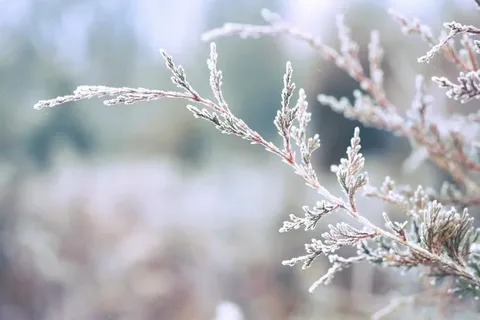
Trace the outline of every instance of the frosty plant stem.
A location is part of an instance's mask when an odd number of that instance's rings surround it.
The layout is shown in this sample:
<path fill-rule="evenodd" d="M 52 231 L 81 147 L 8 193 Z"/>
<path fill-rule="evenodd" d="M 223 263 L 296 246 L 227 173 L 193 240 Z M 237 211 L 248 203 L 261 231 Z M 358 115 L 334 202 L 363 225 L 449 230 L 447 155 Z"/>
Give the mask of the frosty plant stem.
<path fill-rule="evenodd" d="M 173 91 L 95 86 L 80 86 L 70 95 L 40 101 L 33 107 L 37 110 L 79 100 L 108 97 L 103 103 L 108 106 L 169 98 L 183 99 L 203 107 L 187 105 L 195 117 L 211 122 L 221 133 L 236 135 L 252 143 L 261 145 L 268 151 L 278 156 L 324 198 L 313 207 L 303 206 L 303 216 L 289 215 L 289 220 L 284 222 L 279 232 L 285 232 L 302 228 L 306 231 L 313 231 L 322 217 L 342 209 L 357 221 L 361 230 L 344 222 L 329 226 L 329 231 L 305 245 L 306 254 L 283 262 L 286 266 L 301 263 L 307 268 L 321 255 L 327 256 L 332 265 L 325 275 L 312 285 L 311 292 L 320 284 L 328 284 L 337 272 L 363 260 L 385 268 L 414 269 L 440 282 L 448 277 L 455 280 L 449 292 L 459 297 L 472 296 L 477 299 L 480 292 L 480 246 L 477 242 L 479 232 L 474 226 L 467 207 L 480 202 L 480 188 L 476 173 L 480 173 L 480 164 L 475 156 L 480 143 L 477 137 L 480 114 L 451 117 L 438 124 L 429 116 L 433 98 L 426 94 L 423 77 L 418 76 L 415 83 L 416 91 L 411 108 L 406 115 L 401 115 L 387 97 L 383 84 L 382 58 L 384 54 L 380 44 L 378 31 L 373 31 L 368 49 L 369 75 L 364 71 L 358 58 L 359 46 L 350 38 L 350 31 L 345 25 L 342 16 L 337 19 L 341 47 L 340 52 L 323 44 L 313 37 L 289 25 L 277 14 L 264 10 L 263 14 L 268 25 L 227 24 L 205 34 L 204 40 L 235 34 L 245 37 L 285 34 L 310 43 L 325 58 L 332 61 L 357 81 L 365 92 L 358 90 L 354 92 L 354 104 L 345 98 L 339 99 L 323 95 L 318 96 L 319 101 L 349 118 L 358 120 L 366 125 L 390 131 L 411 141 L 414 151 L 422 151 L 457 182 L 457 187 L 446 183 L 439 194 L 422 187 L 398 188 L 389 176 L 379 189 L 369 185 L 367 173 L 363 171 L 365 159 L 360 152 L 360 131 L 356 127 L 346 154 L 339 164 L 331 168 L 344 192 L 346 198 L 334 196 L 319 181 L 312 163 L 312 153 L 321 146 L 318 134 L 307 138 L 307 127 L 311 119 L 305 90 L 299 89 L 296 103 L 291 102 L 295 89 L 292 79 L 293 69 L 290 62 L 286 63 L 280 107 L 274 121 L 282 142 L 280 147 L 266 140 L 232 112 L 222 93 L 222 72 L 217 69 L 217 54 L 215 44 L 211 43 L 210 57 L 207 62 L 210 73 L 209 82 L 214 100 L 206 99 L 191 86 L 182 67 L 175 64 L 171 56 L 161 50 L 173 82 L 179 90 Z M 478 73 L 475 54 L 480 52 L 479 42 L 473 42 L 466 36 L 461 40 L 465 50 L 458 53 L 452 43 L 454 36 L 461 33 L 477 34 L 477 30 L 452 23 L 445 26 L 453 30 L 446 41 L 435 38 L 428 27 L 394 12 L 392 14 L 406 33 L 419 34 L 433 48 L 422 61 L 431 59 L 436 52 L 443 52 L 444 56 L 468 74 L 461 73 L 458 85 L 444 78 L 434 78 L 441 86 L 448 89 L 447 94 L 455 99 L 480 99 L 480 77 Z M 407 218 L 404 222 L 392 221 L 386 211 L 382 213 L 385 223 L 383 228 L 374 224 L 359 212 L 355 200 L 357 193 L 362 188 L 365 197 L 373 197 L 397 206 Z M 337 256 L 336 251 L 345 246 L 357 247 L 357 254 L 350 257 Z M 447 209 L 440 203 L 460 205 L 462 209 L 454 207 Z"/>

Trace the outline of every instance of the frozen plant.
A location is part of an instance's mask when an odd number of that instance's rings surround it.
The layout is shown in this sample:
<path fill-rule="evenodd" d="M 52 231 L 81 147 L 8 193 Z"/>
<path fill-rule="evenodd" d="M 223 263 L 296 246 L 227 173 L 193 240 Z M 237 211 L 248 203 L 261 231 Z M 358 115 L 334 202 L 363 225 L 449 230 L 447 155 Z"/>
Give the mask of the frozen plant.
<path fill-rule="evenodd" d="M 165 98 L 179 98 L 192 102 L 187 107 L 195 117 L 211 122 L 221 133 L 237 135 L 253 144 L 258 144 L 277 156 L 303 178 L 308 186 L 316 190 L 321 198 L 314 207 L 304 206 L 302 216 L 292 214 L 279 231 L 284 232 L 296 229 L 313 230 L 325 215 L 342 212 L 356 219 L 356 226 L 343 222 L 329 226 L 329 230 L 305 245 L 306 254 L 283 262 L 286 266 L 300 263 L 307 269 L 318 256 L 326 255 L 331 263 L 330 269 L 311 286 L 310 291 L 322 284 L 328 284 L 337 272 L 359 262 L 365 261 L 385 268 L 415 269 L 440 283 L 447 279 L 453 280 L 448 292 L 458 298 L 472 297 L 477 300 L 480 293 L 480 245 L 477 241 L 479 233 L 467 208 L 480 203 L 480 181 L 476 178 L 480 170 L 478 130 L 480 119 L 480 113 L 463 116 L 455 115 L 445 119 L 431 118 L 430 110 L 433 99 L 425 92 L 424 79 L 418 75 L 415 84 L 416 92 L 409 111 L 403 114 L 388 98 L 384 90 L 382 65 L 383 53 L 379 31 L 372 31 L 368 51 L 369 69 L 365 71 L 359 60 L 359 45 L 351 39 L 350 32 L 341 15 L 336 19 L 341 46 L 339 50 L 326 45 L 312 35 L 299 30 L 281 18 L 278 14 L 263 9 L 264 25 L 228 24 L 204 34 L 204 40 L 209 41 L 225 36 L 238 35 L 244 38 L 283 35 L 306 42 L 324 58 L 333 62 L 359 83 L 361 90 L 355 91 L 353 104 L 346 98 L 338 99 L 320 94 L 317 100 L 348 118 L 358 120 L 365 125 L 386 130 L 409 140 L 415 153 L 419 151 L 451 176 L 456 185 L 446 183 L 439 193 L 425 187 L 398 186 L 387 176 L 382 186 L 376 187 L 369 184 L 368 176 L 364 169 L 365 159 L 361 152 L 360 130 L 356 127 L 345 157 L 332 169 L 345 195 L 335 195 L 325 188 L 319 180 L 312 164 L 313 153 L 320 147 L 319 135 L 308 136 L 307 129 L 311 116 L 304 90 L 300 88 L 294 102 L 295 85 L 292 79 L 293 69 L 290 62 L 286 63 L 280 107 L 274 121 L 282 142 L 277 144 L 266 140 L 235 115 L 222 94 L 222 73 L 218 68 L 216 46 L 211 42 L 208 63 L 213 100 L 198 92 L 190 84 L 183 69 L 165 51 L 160 50 L 178 91 L 168 91 L 139 88 L 115 88 L 103 86 L 80 86 L 70 95 L 40 101 L 33 107 L 37 110 L 83 99 L 104 98 L 104 105 L 128 104 Z M 450 33 L 434 36 L 430 28 L 415 20 L 411 20 L 396 12 L 389 11 L 405 33 L 419 35 L 431 48 L 418 62 L 429 62 L 439 53 L 458 67 L 460 73 L 456 82 L 442 77 L 432 77 L 444 89 L 448 97 L 464 102 L 480 98 L 480 73 L 476 56 L 480 53 L 480 41 L 474 41 L 469 37 L 480 33 L 480 29 L 453 22 L 444 24 Z M 356 197 L 362 189 L 362 196 L 374 197 L 395 205 L 405 214 L 405 221 L 394 221 L 384 212 L 384 225 L 377 225 L 368 220 L 356 206 Z M 349 257 L 338 256 L 337 251 L 344 246 L 357 247 L 357 254 Z M 457 35 L 462 35 L 460 42 L 461 47 L 458 51 L 453 40 Z M 386 314 L 389 310 L 382 310 L 377 317 Z"/>

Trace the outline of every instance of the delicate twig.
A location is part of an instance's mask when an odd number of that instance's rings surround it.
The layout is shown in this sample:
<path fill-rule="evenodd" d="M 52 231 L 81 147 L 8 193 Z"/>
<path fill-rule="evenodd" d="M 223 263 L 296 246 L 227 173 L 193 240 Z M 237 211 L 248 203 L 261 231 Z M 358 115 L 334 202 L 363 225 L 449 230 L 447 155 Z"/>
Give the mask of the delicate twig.
<path fill-rule="evenodd" d="M 382 108 L 393 111 L 395 109 L 393 104 L 387 99 L 382 88 L 377 86 L 375 82 L 365 75 L 359 64 L 355 58 L 355 53 L 349 49 L 346 50 L 341 54 L 331 47 L 324 44 L 318 39 L 313 36 L 290 25 L 278 15 L 266 9 L 262 9 L 262 15 L 269 25 L 259 25 L 239 24 L 225 23 L 222 27 L 214 29 L 203 34 L 202 39 L 205 41 L 211 41 L 218 38 L 234 35 L 238 35 L 243 38 L 258 38 L 264 36 L 272 36 L 284 34 L 306 42 L 312 47 L 320 52 L 324 59 L 331 60 L 341 68 L 346 70 L 350 76 L 360 83 L 362 88 L 372 95 Z M 344 45 L 348 46 L 351 41 L 349 37 L 348 30 L 343 23 L 343 18 L 339 17 L 336 24 L 339 28 L 339 32 L 344 39 Z"/>
<path fill-rule="evenodd" d="M 211 122 L 223 133 L 236 135 L 255 144 L 260 144 L 268 151 L 277 155 L 325 199 L 312 208 L 303 207 L 305 217 L 291 216 L 279 231 L 283 232 L 303 227 L 306 231 L 313 230 L 321 218 L 328 214 L 342 209 L 362 227 L 358 228 L 344 222 L 329 226 L 329 232 L 322 234 L 322 240 L 313 239 L 306 247 L 307 255 L 284 261 L 288 266 L 301 261 L 306 268 L 320 255 L 327 255 L 332 265 L 326 274 L 313 284 L 311 291 L 321 284 L 330 282 L 336 272 L 362 261 L 388 266 L 409 268 L 424 266 L 432 277 L 455 277 L 457 286 L 450 292 L 480 294 L 480 252 L 474 243 L 480 235 L 466 209 L 461 212 L 454 208 L 447 210 L 421 187 L 409 196 L 395 191 L 393 180 L 387 178 L 380 191 L 370 191 L 370 195 L 400 206 L 409 220 L 397 223 L 384 212 L 385 228 L 374 224 L 358 210 L 355 198 L 357 191 L 368 185 L 368 174 L 363 171 L 365 160 L 360 150 L 360 131 L 356 127 L 346 154 L 339 165 L 331 168 L 344 192 L 345 199 L 329 192 L 318 179 L 311 160 L 313 152 L 321 146 L 318 134 L 307 138 L 307 126 L 311 119 L 304 90 L 300 89 L 296 105 L 290 106 L 296 85 L 292 81 L 293 69 L 290 62 L 286 63 L 280 109 L 277 113 L 274 123 L 282 140 L 282 148 L 266 140 L 233 113 L 226 102 L 222 92 L 222 72 L 217 69 L 217 51 L 212 42 L 208 62 L 210 87 L 215 101 L 205 98 L 191 86 L 182 67 L 175 64 L 172 57 L 162 50 L 166 65 L 172 74 L 172 82 L 182 91 L 172 91 L 94 86 L 80 86 L 72 95 L 39 101 L 34 108 L 39 109 L 84 99 L 111 97 L 103 102 L 107 105 L 128 104 L 165 98 L 181 98 L 205 107 L 201 109 L 192 105 L 187 106 L 194 116 Z M 330 59 L 356 79 L 368 95 L 356 90 L 354 106 L 346 99 L 337 100 L 331 97 L 320 96 L 319 100 L 347 116 L 410 138 L 428 151 L 429 157 L 451 174 L 454 179 L 465 185 L 467 200 L 479 194 L 479 186 L 469 175 L 469 171 L 480 171 L 480 166 L 466 153 L 466 138 L 456 130 L 450 129 L 443 130 L 426 115 L 432 99 L 425 92 L 422 78 L 417 76 L 416 93 L 409 116 L 402 117 L 386 97 L 383 87 L 383 74 L 381 67 L 383 55 L 377 31 L 372 33 L 369 48 L 370 77 L 366 76 L 358 58 L 359 47 L 350 37 L 350 30 L 344 25 L 342 15 L 337 19 L 341 48 L 339 52 L 323 44 L 313 37 L 290 26 L 278 15 L 264 10 L 263 15 L 269 26 L 230 24 L 206 34 L 205 38 L 237 34 L 244 37 L 256 37 L 264 35 L 285 34 L 304 40 L 320 51 L 325 58 Z M 480 34 L 480 30 L 450 23 L 451 34 L 427 54 L 427 61 L 458 33 Z M 461 97 L 471 97 L 473 81 L 465 81 L 457 86 L 445 80 L 437 80 Z M 333 253 L 345 246 L 357 246 L 358 255 L 348 258 L 340 257 Z M 462 199 L 452 187 L 453 200 Z M 429 41 L 433 41 L 426 31 L 419 29 Z M 470 58 L 470 67 L 476 67 L 476 60 Z M 446 51 L 452 58 L 456 57 L 455 51 Z M 374 249 L 368 243 L 378 243 Z M 478 52 L 480 45 L 474 42 Z"/>
<path fill-rule="evenodd" d="M 360 83 L 362 88 L 370 94 L 373 100 L 359 91 L 353 93 L 356 99 L 354 108 L 346 99 L 339 100 L 319 94 L 320 102 L 327 104 L 335 111 L 343 113 L 346 117 L 360 120 L 365 124 L 390 131 L 398 135 L 415 139 L 416 143 L 426 148 L 432 159 L 439 167 L 450 173 L 455 180 L 468 186 L 473 190 L 480 190 L 477 184 L 470 180 L 465 172 L 450 164 L 454 159 L 445 158 L 445 156 L 454 156 L 458 161 L 459 155 L 455 155 L 445 148 L 443 141 L 439 141 L 427 136 L 425 130 L 420 131 L 416 128 L 408 125 L 404 118 L 398 114 L 395 107 L 386 97 L 383 87 L 382 75 L 380 65 L 383 52 L 379 47 L 378 33 L 373 31 L 371 42 L 369 46 L 370 78 L 365 75 L 357 57 L 358 46 L 350 37 L 350 31 L 344 24 L 342 15 L 337 18 L 337 25 L 342 46 L 341 53 L 324 44 L 317 38 L 290 25 L 277 14 L 264 9 L 262 14 L 268 25 L 233 24 L 227 23 L 220 27 L 207 32 L 203 36 L 203 40 L 209 40 L 232 35 L 239 35 L 243 38 L 251 37 L 256 38 L 264 36 L 287 35 L 306 42 L 320 53 L 325 59 L 334 61 L 338 67 L 345 70 L 349 75 Z M 419 27 L 409 22 L 402 15 L 391 13 L 412 30 L 418 30 L 430 42 L 435 43 L 435 39 L 431 36 L 431 32 L 423 26 Z M 471 168 L 473 163 L 464 164 Z M 453 50 L 450 57 L 456 57 Z"/>
<path fill-rule="evenodd" d="M 389 9 L 389 13 L 402 27 L 402 31 L 406 34 L 416 34 L 420 35 L 422 39 L 428 43 L 432 48 L 436 46 L 441 40 L 433 35 L 431 28 L 426 25 L 419 23 L 421 22 L 417 19 L 410 20 L 402 14 L 393 9 Z M 471 71 L 475 69 L 473 69 L 462 61 L 455 49 L 454 45 L 449 41 L 448 41 L 440 48 L 444 54 L 444 55 L 447 60 L 456 64 L 459 69 L 466 71 Z"/>
<path fill-rule="evenodd" d="M 480 34 L 480 29 L 473 26 L 469 26 L 463 25 L 454 21 L 450 22 L 444 23 L 444 27 L 450 30 L 448 35 L 442 40 L 437 44 L 432 47 L 424 56 L 418 58 L 418 62 L 430 62 L 434 55 L 440 51 L 442 47 L 446 45 L 449 41 L 459 34 L 463 33 L 467 33 L 475 35 L 476 34 Z"/>

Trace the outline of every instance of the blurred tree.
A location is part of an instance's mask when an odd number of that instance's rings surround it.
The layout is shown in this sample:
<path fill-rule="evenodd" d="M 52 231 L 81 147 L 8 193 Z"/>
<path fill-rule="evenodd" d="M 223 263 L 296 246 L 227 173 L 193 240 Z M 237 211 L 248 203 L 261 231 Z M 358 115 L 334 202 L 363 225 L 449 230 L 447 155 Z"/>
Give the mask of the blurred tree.
<path fill-rule="evenodd" d="M 94 149 L 94 137 L 85 124 L 78 116 L 78 113 L 74 107 L 57 108 L 46 121 L 33 130 L 27 139 L 26 143 L 27 153 L 39 169 L 48 169 L 52 163 L 55 149 L 60 137 L 82 155 L 89 155 Z"/>

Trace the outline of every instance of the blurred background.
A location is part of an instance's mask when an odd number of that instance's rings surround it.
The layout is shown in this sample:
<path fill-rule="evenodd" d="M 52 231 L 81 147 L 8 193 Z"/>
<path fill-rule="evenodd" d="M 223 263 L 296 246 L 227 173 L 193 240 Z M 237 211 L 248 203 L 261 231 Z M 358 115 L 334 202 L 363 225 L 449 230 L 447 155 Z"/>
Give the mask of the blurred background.
<path fill-rule="evenodd" d="M 479 21 L 474 0 L 371 1 L 337 0 L 19 0 L 0 0 L 0 265 L 0 320 L 84 320 L 155 319 L 159 320 L 322 319 L 365 319 L 398 295 L 415 292 L 425 287 L 412 273 L 404 275 L 363 264 L 338 274 L 331 285 L 309 294 L 308 287 L 329 268 L 327 259 L 319 260 L 308 270 L 283 266 L 280 261 L 304 254 L 304 244 L 344 216 L 328 216 L 315 232 L 277 233 L 289 213 L 301 214 L 301 205 L 315 205 L 316 195 L 275 156 L 232 136 L 223 136 L 208 123 L 194 119 L 184 107 L 186 102 L 164 100 L 127 106 L 106 107 L 97 99 L 40 111 L 31 108 L 37 100 L 69 94 L 80 84 L 175 89 L 157 49 L 164 48 L 185 68 L 193 86 L 203 95 L 209 96 L 207 65 L 209 45 L 200 40 L 202 33 L 226 22 L 262 23 L 260 8 L 269 8 L 338 49 L 335 14 L 344 13 L 354 39 L 360 43 L 363 63 L 371 29 L 379 29 L 386 54 L 384 66 L 388 96 L 402 109 L 410 107 L 416 73 L 455 76 L 455 69 L 441 58 L 426 66 L 415 62 L 428 48 L 418 37 L 401 35 L 400 27 L 386 13 L 389 6 L 429 24 L 438 36 L 444 21 L 455 20 L 469 25 Z M 272 122 L 279 105 L 285 61 L 292 60 L 295 83 L 306 90 L 313 116 L 310 131 L 319 133 L 323 144 L 315 159 L 320 180 L 335 192 L 340 190 L 328 168 L 343 156 L 356 124 L 332 112 L 315 101 L 318 93 L 349 97 L 360 86 L 305 44 L 285 37 L 242 40 L 236 37 L 218 40 L 219 66 L 224 72 L 224 94 L 234 112 L 270 141 L 280 142 Z M 377 130 L 363 129 L 362 144 L 372 182 L 379 185 L 387 173 L 399 182 L 438 187 L 445 177 L 427 163 L 414 172 L 404 174 L 398 169 L 410 153 L 408 142 Z M 404 307 L 390 319 L 427 319 L 438 311 L 434 306 Z M 383 204 L 360 199 L 360 207 L 370 219 L 380 223 Z M 436 98 L 439 113 L 458 108 L 433 85 L 430 91 Z"/>

